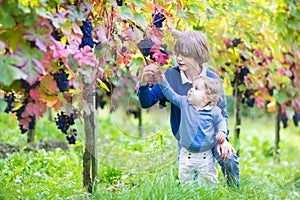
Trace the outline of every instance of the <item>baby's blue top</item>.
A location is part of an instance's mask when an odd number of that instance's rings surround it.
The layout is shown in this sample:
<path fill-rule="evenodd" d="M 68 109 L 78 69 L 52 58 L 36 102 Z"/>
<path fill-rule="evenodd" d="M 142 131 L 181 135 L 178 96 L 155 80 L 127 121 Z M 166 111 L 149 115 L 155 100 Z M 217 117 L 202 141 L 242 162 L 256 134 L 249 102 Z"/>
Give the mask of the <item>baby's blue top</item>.
<path fill-rule="evenodd" d="M 165 97 L 172 103 L 180 108 L 181 112 L 180 120 L 179 133 L 180 137 L 179 142 L 183 147 L 192 152 L 201 152 L 206 151 L 212 149 L 216 141 L 215 137 L 218 132 L 223 131 L 225 134 L 227 131 L 227 127 L 226 122 L 221 113 L 221 109 L 216 106 L 209 106 L 202 110 L 198 110 L 191 104 L 190 104 L 186 95 L 182 96 L 175 93 L 166 80 L 159 84 Z"/>
<path fill-rule="evenodd" d="M 144 86 L 139 86 L 138 92 L 138 96 L 140 104 L 142 108 L 149 108 L 155 104 L 160 100 L 164 99 L 165 97 L 161 90 L 161 89 L 158 83 L 151 88 L 150 89 L 148 84 Z M 182 95 L 186 95 L 188 90 L 192 87 L 192 83 L 183 83 L 180 70 L 178 66 L 168 69 L 165 74 L 167 80 L 170 85 L 174 91 L 178 94 Z M 171 108 L 170 121 L 172 132 L 175 137 L 179 142 L 180 136 L 178 132 L 180 123 L 180 109 L 175 105 L 171 102 Z M 226 109 L 226 100 L 223 87 L 222 86 L 222 82 L 219 78 L 216 73 L 207 69 L 205 75 L 212 78 L 217 79 L 220 83 L 221 99 L 218 103 L 218 107 L 222 110 L 222 115 L 225 119 L 227 124 L 228 119 L 228 115 Z M 229 130 L 225 133 L 229 134 Z"/>

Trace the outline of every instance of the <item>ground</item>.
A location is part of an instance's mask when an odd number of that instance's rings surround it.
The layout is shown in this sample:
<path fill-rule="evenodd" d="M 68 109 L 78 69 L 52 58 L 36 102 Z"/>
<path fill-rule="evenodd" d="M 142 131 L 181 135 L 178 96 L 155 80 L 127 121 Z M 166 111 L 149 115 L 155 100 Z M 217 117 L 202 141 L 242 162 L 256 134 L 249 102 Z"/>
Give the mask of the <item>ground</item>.
<path fill-rule="evenodd" d="M 39 141 L 34 144 L 33 147 L 40 149 L 51 150 L 51 149 L 60 148 L 64 150 L 65 150 L 69 147 L 68 146 L 67 142 L 63 142 L 59 140 L 48 140 L 46 141 Z M 5 143 L 0 143 L 0 158 L 4 158 L 9 154 L 20 151 L 20 147 L 19 146 Z M 25 151 L 35 150 L 31 147 L 26 147 Z"/>

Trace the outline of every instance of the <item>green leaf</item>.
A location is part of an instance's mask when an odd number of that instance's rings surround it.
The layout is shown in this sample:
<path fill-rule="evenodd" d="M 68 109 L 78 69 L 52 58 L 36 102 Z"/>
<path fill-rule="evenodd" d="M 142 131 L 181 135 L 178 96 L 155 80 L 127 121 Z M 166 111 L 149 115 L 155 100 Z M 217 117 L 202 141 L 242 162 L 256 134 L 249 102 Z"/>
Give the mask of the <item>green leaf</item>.
<path fill-rule="evenodd" d="M 44 7 L 39 7 L 41 8 L 36 8 L 36 12 L 39 16 L 52 20 L 50 19 L 54 19 L 54 18 L 51 13 L 47 11 Z"/>
<path fill-rule="evenodd" d="M 4 112 L 7 106 L 7 103 L 2 99 L 0 99 L 0 112 Z"/>
<path fill-rule="evenodd" d="M 134 22 L 142 26 L 143 27 L 147 27 L 148 25 L 147 20 L 145 19 L 147 19 L 145 14 L 143 13 L 134 13 Z"/>
<path fill-rule="evenodd" d="M 270 43 L 270 47 L 275 58 L 280 58 L 281 56 L 280 46 L 279 45 L 281 44 L 275 43 Z"/>
<path fill-rule="evenodd" d="M 31 83 L 35 82 L 40 74 L 43 74 L 45 69 L 44 68 L 41 64 L 39 60 L 40 58 L 41 60 L 44 56 L 44 54 L 40 51 L 36 49 L 33 49 L 29 47 L 26 45 L 21 45 L 20 49 L 22 49 L 19 54 L 21 61 L 20 63 L 24 63 L 21 67 L 22 71 L 23 71 L 28 75 L 27 80 L 27 82 L 31 84 Z"/>
<path fill-rule="evenodd" d="M 285 91 L 282 90 L 278 91 L 275 90 L 274 92 L 274 96 L 279 104 L 283 104 L 288 98 L 287 93 L 286 95 Z"/>
<path fill-rule="evenodd" d="M 133 14 L 131 10 L 130 9 L 130 8 L 124 6 L 120 6 L 119 8 L 121 13 L 120 12 L 120 17 L 123 19 L 128 19 L 133 21 Z"/>
<path fill-rule="evenodd" d="M 290 0 L 289 7 L 290 13 L 294 16 L 299 20 L 300 20 L 300 13 L 298 9 L 297 11 L 297 8 L 293 2 L 291 1 Z"/>
<path fill-rule="evenodd" d="M 7 86 L 11 85 L 14 80 L 22 79 L 26 79 L 27 77 L 27 75 L 21 71 L 21 70 L 14 66 L 14 65 L 17 61 L 17 59 L 13 57 L 10 57 L 2 55 L 0 58 L 0 64 L 1 68 L 0 73 L 0 83 L 2 83 Z"/>
<path fill-rule="evenodd" d="M 0 32 L 0 39 L 6 42 L 12 49 L 12 50 L 16 49 L 18 44 L 19 44 L 22 39 L 22 33 L 20 29 L 16 30 L 10 29 L 9 30 L 2 32 Z"/>
<path fill-rule="evenodd" d="M 130 71 L 134 71 L 143 65 L 143 59 L 142 57 L 138 57 L 136 58 L 132 58 L 129 64 L 130 68 Z"/>
<path fill-rule="evenodd" d="M 0 10 L 0 24 L 2 24 L 2 28 L 5 29 L 13 28 L 16 24 L 15 20 L 11 14 L 8 10 L 4 10 L 6 9 L 4 8 Z"/>
<path fill-rule="evenodd" d="M 144 6 L 145 4 L 146 3 L 142 0 L 134 0 L 132 1 L 137 7 L 142 8 L 146 7 Z"/>

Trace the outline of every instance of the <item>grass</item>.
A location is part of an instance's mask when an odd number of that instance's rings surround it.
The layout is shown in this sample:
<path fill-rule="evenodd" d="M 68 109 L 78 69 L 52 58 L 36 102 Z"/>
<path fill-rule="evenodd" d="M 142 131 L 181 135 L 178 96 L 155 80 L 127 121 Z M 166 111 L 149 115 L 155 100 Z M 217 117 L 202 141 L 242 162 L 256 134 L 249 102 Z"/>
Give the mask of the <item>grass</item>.
<path fill-rule="evenodd" d="M 98 137 L 97 144 L 99 156 L 99 176 L 97 190 L 88 198 L 82 185 L 82 160 L 84 137 L 82 124 L 76 123 L 79 135 L 79 141 L 77 145 L 69 147 L 67 151 L 57 149 L 50 151 L 40 150 L 26 151 L 26 135 L 19 134 L 17 122 L 8 115 L 0 113 L 0 142 L 21 145 L 21 152 L 11 154 L 6 159 L 0 159 L 0 199 L 133 199 L 277 199 L 300 199 L 300 133 L 299 126 L 281 130 L 280 156 L 281 162 L 275 162 L 273 158 L 274 134 L 274 115 L 257 119 L 243 118 L 241 130 L 240 148 L 241 187 L 237 190 L 226 186 L 225 181 L 219 168 L 218 168 L 220 184 L 213 188 L 204 188 L 193 185 L 189 186 L 178 185 L 176 155 L 176 142 L 170 132 L 168 115 L 167 111 L 152 109 L 148 112 L 144 110 L 143 119 L 144 128 L 141 138 L 137 119 L 130 118 L 120 111 L 111 114 L 105 110 L 100 111 L 97 120 L 97 130 Z M 42 140 L 57 139 L 64 140 L 64 136 L 56 129 L 55 124 L 44 117 L 38 121 L 36 132 L 36 140 Z M 232 131 L 233 121 L 230 117 L 230 126 Z"/>

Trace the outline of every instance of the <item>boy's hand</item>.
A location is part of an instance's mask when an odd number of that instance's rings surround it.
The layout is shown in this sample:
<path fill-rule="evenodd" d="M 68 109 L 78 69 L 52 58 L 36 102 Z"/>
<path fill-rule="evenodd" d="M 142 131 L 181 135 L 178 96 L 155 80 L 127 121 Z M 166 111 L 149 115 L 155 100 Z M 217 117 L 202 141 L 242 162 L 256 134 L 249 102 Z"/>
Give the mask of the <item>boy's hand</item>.
<path fill-rule="evenodd" d="M 216 135 L 216 139 L 220 145 L 221 144 L 226 140 L 226 134 L 222 131 L 220 132 Z"/>
<path fill-rule="evenodd" d="M 159 68 L 156 72 L 156 76 L 154 77 L 156 77 L 156 81 L 160 82 L 159 83 L 164 81 L 165 80 L 165 76 L 163 72 L 163 70 L 162 72 Z"/>
<path fill-rule="evenodd" d="M 146 85 L 148 83 L 150 86 L 155 84 L 155 77 L 157 69 L 158 69 L 160 68 L 156 65 L 152 64 L 149 65 L 144 67 L 143 71 L 140 78 L 140 84 L 142 85 Z"/>

